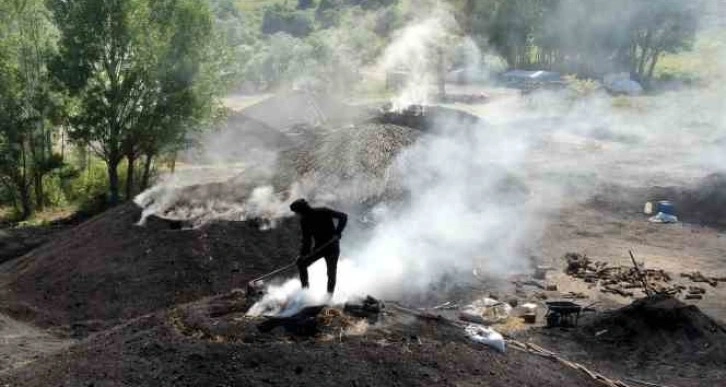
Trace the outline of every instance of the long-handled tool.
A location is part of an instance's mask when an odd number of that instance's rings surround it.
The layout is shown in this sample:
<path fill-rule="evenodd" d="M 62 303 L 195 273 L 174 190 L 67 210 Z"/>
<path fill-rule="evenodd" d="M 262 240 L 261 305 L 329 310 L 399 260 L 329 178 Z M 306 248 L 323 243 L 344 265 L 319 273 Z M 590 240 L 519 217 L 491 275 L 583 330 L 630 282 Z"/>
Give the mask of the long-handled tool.
<path fill-rule="evenodd" d="M 298 258 L 289 264 L 269 272 L 248 282 L 246 292 L 246 297 L 257 297 L 263 294 L 262 289 L 265 283 L 264 281 L 282 272 L 289 270 L 297 265 Z M 335 242 L 340 241 L 340 236 L 334 236 L 333 238 L 319 246 L 313 251 L 300 259 L 304 260 L 318 254 Z"/>

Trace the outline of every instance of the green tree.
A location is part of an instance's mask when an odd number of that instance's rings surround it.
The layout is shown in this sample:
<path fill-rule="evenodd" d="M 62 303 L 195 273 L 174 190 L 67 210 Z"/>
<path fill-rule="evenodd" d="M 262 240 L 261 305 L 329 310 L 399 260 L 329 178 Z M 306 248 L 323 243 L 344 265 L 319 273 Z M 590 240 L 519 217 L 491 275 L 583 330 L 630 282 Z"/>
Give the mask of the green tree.
<path fill-rule="evenodd" d="M 315 11 L 315 18 L 318 24 L 323 28 L 330 28 L 338 24 L 340 18 L 341 12 L 341 0 L 320 0 L 317 7 Z"/>
<path fill-rule="evenodd" d="M 199 82 L 208 81 L 209 74 L 202 75 L 205 61 L 209 59 L 210 48 L 213 44 L 212 18 L 206 3 L 191 0 L 70 0 L 62 2 L 53 2 L 53 10 L 61 33 L 60 52 L 55 62 L 54 72 L 68 93 L 78 100 L 79 109 L 71 118 L 70 136 L 78 142 L 88 146 L 107 163 L 111 203 L 119 201 L 119 184 L 118 167 L 124 157 L 128 159 L 127 182 L 127 197 L 132 195 L 134 183 L 134 168 L 137 157 L 143 152 L 151 152 L 149 146 L 142 146 L 150 138 L 163 142 L 167 136 L 156 137 L 166 121 L 181 122 L 194 121 L 197 115 L 207 112 L 198 106 L 211 107 L 212 93 L 202 91 Z M 189 125 L 179 125 L 180 131 Z"/>
<path fill-rule="evenodd" d="M 312 8 L 315 6 L 315 1 L 313 0 L 298 0 L 297 9 L 304 10 Z"/>
<path fill-rule="evenodd" d="M 53 153 L 52 133 L 55 127 L 53 119 L 58 111 L 57 99 L 50 90 L 49 72 L 46 65 L 55 48 L 56 33 L 42 0 L 8 0 L 0 4 L 0 87 L 0 147 L 3 154 L 0 161 L 0 180 L 14 193 L 23 218 L 29 217 L 33 209 L 31 190 L 35 195 L 35 207 L 42 208 L 46 199 L 43 190 L 43 180 L 48 173 L 60 165 L 60 158 Z"/>
<path fill-rule="evenodd" d="M 473 37 L 481 47 L 496 49 L 512 68 L 547 68 L 594 77 L 613 71 L 630 71 L 633 77 L 647 84 L 650 80 L 659 58 L 664 52 L 676 52 L 690 48 L 694 40 L 697 24 L 697 2 L 674 0 L 651 1 L 646 0 L 452 0 L 457 19 L 465 32 Z"/>
<path fill-rule="evenodd" d="M 286 33 L 296 37 L 304 37 L 309 35 L 313 30 L 313 22 L 308 12 L 296 10 L 289 8 L 285 5 L 279 3 L 266 7 L 263 14 L 261 29 L 263 34 L 270 35 L 280 32 Z"/>
<path fill-rule="evenodd" d="M 693 2 L 687 2 L 676 0 L 664 0 L 656 2 L 641 0 L 637 4 L 638 8 L 631 19 L 629 29 L 631 39 L 630 50 L 630 69 L 635 78 L 647 85 L 651 81 L 656 64 L 663 53 L 674 53 L 693 47 L 698 21 L 696 6 Z"/>

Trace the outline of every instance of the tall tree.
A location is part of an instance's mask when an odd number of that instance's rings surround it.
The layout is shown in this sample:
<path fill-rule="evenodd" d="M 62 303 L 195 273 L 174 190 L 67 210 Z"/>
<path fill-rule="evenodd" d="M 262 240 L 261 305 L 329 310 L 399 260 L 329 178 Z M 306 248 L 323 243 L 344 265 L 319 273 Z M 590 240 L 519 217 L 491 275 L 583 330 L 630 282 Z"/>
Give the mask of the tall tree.
<path fill-rule="evenodd" d="M 34 187 L 35 206 L 39 208 L 44 205 L 43 178 L 54 168 L 59 165 L 59 158 L 53 154 L 52 133 L 54 127 L 51 119 L 57 110 L 54 106 L 56 100 L 50 89 L 49 73 L 46 65 L 55 48 L 56 32 L 51 22 L 49 13 L 41 0 L 8 0 L 0 3 L 0 68 L 0 122 L 0 146 L 3 154 L 0 163 L 0 178 L 4 184 L 14 192 L 20 205 L 22 217 L 28 217 L 33 209 L 31 195 Z"/>
<path fill-rule="evenodd" d="M 55 73 L 69 93 L 79 100 L 80 110 L 72 117 L 70 134 L 75 140 L 91 147 L 107 163 L 111 203 L 119 201 L 119 184 L 118 167 L 125 156 L 129 160 L 127 195 L 132 194 L 135 162 L 141 151 L 144 139 L 154 137 L 154 130 L 160 122 L 171 117 L 177 122 L 194 121 L 195 115 L 204 113 L 203 109 L 178 109 L 170 103 L 186 96 L 195 102 L 190 105 L 207 107 L 213 95 L 206 89 L 199 92 L 198 82 L 207 80 L 200 73 L 204 61 L 209 59 L 210 48 L 213 44 L 212 18 L 206 3 L 192 0 L 69 0 L 62 2 L 53 2 L 55 15 L 61 32 L 60 53 L 56 60 Z"/>
<path fill-rule="evenodd" d="M 631 19 L 629 31 L 631 36 L 630 55 L 631 65 L 630 70 L 634 77 L 647 85 L 652 79 L 655 67 L 661 55 L 668 52 L 672 53 L 691 48 L 694 42 L 698 22 L 696 4 L 677 0 L 663 0 L 655 3 L 647 0 L 639 0 L 637 4 L 638 10 Z"/>

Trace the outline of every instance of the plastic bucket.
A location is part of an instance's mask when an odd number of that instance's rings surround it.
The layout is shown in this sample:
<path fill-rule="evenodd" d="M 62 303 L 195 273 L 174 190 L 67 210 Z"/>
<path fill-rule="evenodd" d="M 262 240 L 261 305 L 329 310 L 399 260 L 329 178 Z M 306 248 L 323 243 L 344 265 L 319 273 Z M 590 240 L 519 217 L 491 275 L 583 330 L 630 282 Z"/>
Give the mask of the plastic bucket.
<path fill-rule="evenodd" d="M 667 200 L 662 200 L 664 201 L 659 201 L 657 204 L 657 212 L 661 212 L 668 215 L 676 215 L 675 210 L 673 203 Z"/>

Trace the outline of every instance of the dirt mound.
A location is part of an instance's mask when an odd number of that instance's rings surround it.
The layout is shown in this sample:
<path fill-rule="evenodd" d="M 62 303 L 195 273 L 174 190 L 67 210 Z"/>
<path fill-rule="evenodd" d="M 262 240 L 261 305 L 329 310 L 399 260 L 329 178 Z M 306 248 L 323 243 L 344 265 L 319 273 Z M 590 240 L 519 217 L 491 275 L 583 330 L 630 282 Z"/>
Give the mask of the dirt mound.
<path fill-rule="evenodd" d="M 685 221 L 718 227 L 721 228 L 726 228 L 726 173 L 712 174 L 703 179 L 695 188 L 687 189 L 679 192 L 676 190 L 673 197 L 675 202 L 679 217 Z"/>
<path fill-rule="evenodd" d="M 636 301 L 632 304 L 625 307 L 596 317 L 582 327 L 588 341 L 593 340 L 612 348 L 613 355 L 621 356 L 625 353 L 641 362 L 666 358 L 672 361 L 679 361 L 703 364 L 723 364 L 726 360 L 726 329 L 700 311 L 698 307 L 686 304 L 670 296 L 655 296 Z"/>
<path fill-rule="evenodd" d="M 598 386 L 584 374 L 544 358 L 516 351 L 501 354 L 463 338 L 463 332 L 436 321 L 424 321 L 389 316 L 389 322 L 355 331 L 340 331 L 356 319 L 336 309 L 325 309 L 320 322 L 329 325 L 324 332 L 313 336 L 295 336 L 278 329 L 264 333 L 258 328 L 265 320 L 244 317 L 244 294 L 232 293 L 137 319 L 126 324 L 91 337 L 65 352 L 50 356 L 0 377 L 2 384 L 30 386 L 64 385 L 69 386 L 110 385 L 142 386 L 289 385 L 314 385 L 318 386 L 437 385 L 448 386 L 475 385 L 502 386 L 525 385 L 550 386 Z"/>
<path fill-rule="evenodd" d="M 726 173 L 716 173 L 707 176 L 691 187 L 677 186 L 638 188 L 632 188 L 610 184 L 604 185 L 598 188 L 596 193 L 590 201 L 591 206 L 601 209 L 615 212 L 635 214 L 642 214 L 643 208 L 646 201 L 656 202 L 662 200 L 668 200 L 673 203 L 680 221 L 722 229 L 726 229 Z"/>
<path fill-rule="evenodd" d="M 278 149 L 275 168 L 258 170 L 251 169 L 224 181 L 180 187 L 155 187 L 139 196 L 136 202 L 163 217 L 182 220 L 195 226 L 214 220 L 240 220 L 252 217 L 273 218 L 288 210 L 284 204 L 292 190 L 305 192 L 308 199 L 345 209 L 350 209 L 364 202 L 374 202 L 398 196 L 400 181 L 391 167 L 397 155 L 404 149 L 414 143 L 420 134 L 419 130 L 390 124 L 363 123 L 339 127 L 322 127 L 308 128 L 303 141 L 299 141 L 293 146 Z"/>
<path fill-rule="evenodd" d="M 247 281 L 292 259 L 298 248 L 298 223 L 291 219 L 283 219 L 274 230 L 262 231 L 256 222 L 214 222 L 198 229 L 172 230 L 169 222 L 151 218 L 146 227 L 135 226 L 141 211 L 134 204 L 127 204 L 113 209 L 63 233 L 54 241 L 18 259 L 0 265 L 0 281 L 5 293 L 0 305 L 7 312 L 17 318 L 34 322 L 43 326 L 61 326 L 69 329 L 74 336 L 81 336 L 127 319 L 152 312 L 159 309 L 245 286 Z"/>
<path fill-rule="evenodd" d="M 274 179 L 274 186 L 279 190 L 286 189 L 294 182 L 304 182 L 311 195 L 324 197 L 334 193 L 336 198 L 343 205 L 361 202 L 384 196 L 394 196 L 400 187 L 400 180 L 392 167 L 396 157 L 419 138 L 421 132 L 413 128 L 384 123 L 363 123 L 339 128 L 319 128 L 308 136 L 309 140 L 300 146 L 281 152 L 277 172 Z"/>

